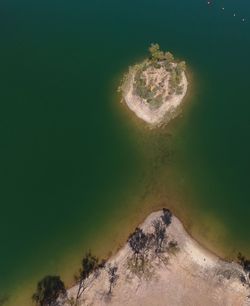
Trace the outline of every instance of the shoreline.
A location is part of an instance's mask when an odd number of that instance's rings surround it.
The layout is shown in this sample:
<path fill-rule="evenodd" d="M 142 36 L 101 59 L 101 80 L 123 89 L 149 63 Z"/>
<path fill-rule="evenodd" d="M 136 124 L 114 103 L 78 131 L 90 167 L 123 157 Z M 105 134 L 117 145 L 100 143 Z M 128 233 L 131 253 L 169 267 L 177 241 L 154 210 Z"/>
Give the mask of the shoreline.
<path fill-rule="evenodd" d="M 168 240 L 177 241 L 178 250 L 172 254 L 167 250 L 162 254 L 166 259 L 166 263 L 159 262 L 159 259 L 153 257 L 150 263 L 151 268 L 150 277 L 144 277 L 144 272 L 140 277 L 131 274 L 126 263 L 128 259 L 132 256 L 132 251 L 127 243 L 108 259 L 107 263 L 111 265 L 114 264 L 118 267 L 119 278 L 111 296 L 107 296 L 106 292 L 108 287 L 108 282 L 107 273 L 104 268 L 98 277 L 92 282 L 90 287 L 86 289 L 80 304 L 85 303 L 93 305 L 167 305 L 176 306 L 181 305 L 185 301 L 191 301 L 185 305 L 196 305 L 196 302 L 202 301 L 202 305 L 244 305 L 250 305 L 249 299 L 247 297 L 250 293 L 249 286 L 244 284 L 241 278 L 243 277 L 248 281 L 248 277 L 240 265 L 234 262 L 228 262 L 220 258 L 202 246 L 188 234 L 180 220 L 173 216 L 172 221 L 167 230 L 167 234 Z M 152 233 L 152 222 L 160 218 L 162 211 L 158 211 L 150 214 L 140 226 L 146 233 Z M 69 297 L 74 297 L 77 290 L 77 284 L 68 290 Z M 206 296 L 209 289 L 211 296 Z M 170 303 L 163 302 L 164 298 Z M 197 293 L 197 285 L 199 288 L 199 293 Z M 175 293 L 178 287 L 178 295 Z M 63 303 L 65 306 L 70 304 Z M 230 304 L 227 301 L 231 300 Z"/>

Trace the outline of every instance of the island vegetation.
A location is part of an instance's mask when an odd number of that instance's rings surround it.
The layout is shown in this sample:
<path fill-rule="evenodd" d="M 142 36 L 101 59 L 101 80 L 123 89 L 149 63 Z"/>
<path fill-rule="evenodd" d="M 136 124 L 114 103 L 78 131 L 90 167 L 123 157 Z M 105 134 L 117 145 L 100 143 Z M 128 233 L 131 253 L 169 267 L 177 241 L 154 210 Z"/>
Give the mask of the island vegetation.
<path fill-rule="evenodd" d="M 173 115 L 173 111 L 181 102 L 187 91 L 187 81 L 185 73 L 186 69 L 186 63 L 183 61 L 177 61 L 171 52 L 163 52 L 160 48 L 159 44 L 152 44 L 149 48 L 149 57 L 140 63 L 129 68 L 129 72 L 125 75 L 119 88 L 119 90 L 122 94 L 123 98 L 131 110 L 135 112 L 137 116 L 152 124 L 158 124 L 162 123 L 166 115 L 171 118 Z"/>
<path fill-rule="evenodd" d="M 169 99 L 175 94 L 179 95 L 183 94 L 184 86 L 182 83 L 183 71 L 184 73 L 186 68 L 186 64 L 184 61 L 176 62 L 172 53 L 168 52 L 164 52 L 160 50 L 160 46 L 157 44 L 152 44 L 149 48 L 150 54 L 150 58 L 141 63 L 137 65 L 137 68 L 134 79 L 134 93 L 142 98 L 153 108 L 157 108 L 162 105 L 165 100 Z"/>

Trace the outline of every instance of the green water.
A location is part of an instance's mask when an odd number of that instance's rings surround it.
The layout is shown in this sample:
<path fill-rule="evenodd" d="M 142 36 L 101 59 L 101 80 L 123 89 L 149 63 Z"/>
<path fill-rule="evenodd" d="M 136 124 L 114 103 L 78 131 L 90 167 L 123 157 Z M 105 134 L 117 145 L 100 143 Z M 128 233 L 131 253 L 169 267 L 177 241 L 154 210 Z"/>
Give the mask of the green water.
<path fill-rule="evenodd" d="M 226 257 L 240 249 L 250 256 L 248 244 L 250 231 L 249 219 L 250 209 L 249 177 L 250 169 L 250 144 L 249 140 L 250 124 L 250 104 L 249 81 L 250 53 L 249 22 L 240 22 L 240 16 L 250 18 L 250 5 L 243 0 L 214 1 L 214 7 L 208 7 L 205 1 L 149 1 L 129 0 L 121 2 L 113 1 L 32 1 L 2 0 L 0 4 L 0 29 L 1 37 L 0 60 L 0 127 L 1 149 L 0 153 L 1 211 L 0 236 L 0 295 L 11 294 L 9 305 L 16 305 L 15 298 L 23 292 L 32 292 L 36 281 L 46 273 L 74 274 L 76 270 L 68 272 L 72 264 L 62 265 L 63 259 L 72 256 L 74 270 L 83 252 L 95 244 L 108 253 L 108 238 L 112 247 L 121 242 L 117 239 L 119 222 L 124 224 L 124 236 L 128 231 L 129 218 L 133 225 L 150 211 L 163 205 L 172 207 L 185 222 L 190 231 L 205 243 L 220 245 Z M 192 77 L 191 93 L 182 115 L 167 128 L 160 131 L 150 131 L 141 123 L 130 116 L 125 107 L 118 105 L 119 100 L 115 93 L 119 78 L 129 65 L 145 56 L 147 47 L 152 42 L 158 42 L 161 46 L 187 61 Z M 212 241 L 221 229 L 225 240 Z M 226 8 L 223 13 L 220 8 L 223 4 Z M 101 239 L 105 242 L 106 248 L 102 246 Z M 29 305 L 27 300 L 22 305 Z M 234 10 L 238 15 L 233 17 Z"/>

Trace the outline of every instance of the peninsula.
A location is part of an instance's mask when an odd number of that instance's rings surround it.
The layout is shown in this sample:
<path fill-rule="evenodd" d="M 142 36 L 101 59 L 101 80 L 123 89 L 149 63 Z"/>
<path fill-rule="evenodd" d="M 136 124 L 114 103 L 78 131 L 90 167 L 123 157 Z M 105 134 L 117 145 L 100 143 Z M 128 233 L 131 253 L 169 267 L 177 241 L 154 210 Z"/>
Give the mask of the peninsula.
<path fill-rule="evenodd" d="M 178 114 L 179 107 L 187 93 L 188 83 L 185 71 L 186 71 L 186 65 L 184 61 L 178 62 L 170 52 L 162 52 L 158 44 L 152 44 L 149 48 L 150 57 L 140 63 L 130 67 L 128 73 L 126 73 L 119 88 L 123 99 L 129 108 L 140 118 L 149 124 L 154 127 L 167 123 Z"/>
<path fill-rule="evenodd" d="M 59 301 L 59 305 L 68 306 L 73 305 L 120 306 L 124 305 L 132 306 L 141 305 L 150 306 L 154 305 L 163 306 L 197 305 L 210 306 L 227 306 L 232 305 L 245 306 L 250 305 L 250 283 L 249 278 L 250 262 L 241 256 L 239 262 L 225 262 L 198 244 L 185 230 L 181 222 L 167 209 L 150 214 L 144 222 L 130 236 L 127 243 L 113 256 L 104 264 L 94 270 L 79 287 L 79 283 L 67 290 L 67 295 Z M 86 262 L 91 263 L 96 262 L 95 258 L 88 255 L 84 260 L 86 270 Z M 82 295 L 79 295 L 79 288 L 82 288 Z"/>

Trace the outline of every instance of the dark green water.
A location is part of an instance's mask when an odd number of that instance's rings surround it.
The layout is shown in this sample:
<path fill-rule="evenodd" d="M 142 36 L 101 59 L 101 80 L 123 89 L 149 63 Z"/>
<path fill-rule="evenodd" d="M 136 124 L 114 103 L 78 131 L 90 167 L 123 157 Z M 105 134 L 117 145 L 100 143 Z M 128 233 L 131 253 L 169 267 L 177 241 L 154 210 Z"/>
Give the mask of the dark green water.
<path fill-rule="evenodd" d="M 221 244 L 225 256 L 241 250 L 250 256 L 249 239 L 250 193 L 249 189 L 250 157 L 250 96 L 249 89 L 250 47 L 250 5 L 243 0 L 214 1 L 214 7 L 208 7 L 205 1 L 149 1 L 129 0 L 121 2 L 113 1 L 32 1 L 2 0 L 0 4 L 0 29 L 1 37 L 0 60 L 0 130 L 1 148 L 0 155 L 1 211 L 0 234 L 0 295 L 11 294 L 10 305 L 16 305 L 15 298 L 23 292 L 32 292 L 35 282 L 45 273 L 61 273 L 66 276 L 67 266 L 58 264 L 70 255 L 80 261 L 81 253 L 97 243 L 106 229 L 106 237 L 112 237 L 110 227 L 117 228 L 121 219 L 132 218 L 133 224 L 152 209 L 161 207 L 162 198 L 167 199 L 166 204 L 176 209 L 178 215 L 186 220 L 186 226 L 192 228 L 195 223 L 197 237 L 210 244 L 218 228 L 222 228 L 224 240 Z M 152 42 L 158 42 L 164 49 L 168 49 L 187 62 L 192 73 L 192 89 L 186 111 L 168 128 L 159 132 L 148 131 L 143 124 L 133 122 L 122 106 L 117 107 L 118 100 L 115 96 L 118 79 L 128 66 L 146 55 L 147 46 Z M 162 194 L 154 203 L 148 204 L 155 194 Z M 211 232 L 211 236 L 203 237 L 203 231 Z M 245 23 L 240 21 L 240 16 L 249 18 Z M 220 9 L 222 5 L 226 8 L 224 12 Z"/>

